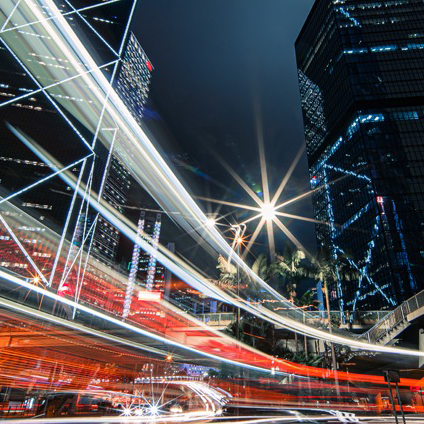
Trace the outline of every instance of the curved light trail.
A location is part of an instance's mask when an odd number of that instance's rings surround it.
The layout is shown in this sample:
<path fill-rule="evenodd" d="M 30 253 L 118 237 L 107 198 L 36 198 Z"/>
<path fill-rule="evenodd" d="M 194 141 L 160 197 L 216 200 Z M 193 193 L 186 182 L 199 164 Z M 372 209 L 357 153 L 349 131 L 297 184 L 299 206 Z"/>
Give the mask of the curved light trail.
<path fill-rule="evenodd" d="M 26 22 L 28 31 L 40 36 L 28 36 L 25 32 L 7 28 L 0 32 L 0 36 L 5 46 L 24 67 L 38 85 L 53 81 L 67 81 L 50 88 L 42 88 L 46 93 L 63 94 L 57 101 L 92 133 L 96 133 L 103 144 L 110 146 L 112 141 L 110 131 L 98 131 L 98 122 L 102 120 L 102 128 L 118 128 L 115 144 L 115 152 L 131 171 L 133 176 L 151 195 L 157 202 L 185 231 L 204 243 L 214 255 L 221 254 L 226 257 L 232 256 L 234 262 L 250 279 L 249 290 L 256 293 L 260 292 L 263 299 L 278 302 L 295 314 L 297 309 L 280 294 L 261 280 L 231 248 L 216 227 L 208 225 L 208 219 L 166 163 L 154 145 L 153 138 L 139 126 L 74 31 L 52 0 L 41 0 L 37 3 L 30 1 L 21 1 L 18 7 L 12 0 L 2 0 L 0 9 L 6 17 L 14 10 L 9 24 Z M 393 347 L 375 345 L 360 341 L 347 334 L 337 334 L 313 327 L 291 318 L 283 317 L 266 306 L 260 307 L 249 302 L 249 291 L 241 292 L 241 298 L 219 289 L 191 267 L 162 247 L 159 252 L 154 252 L 150 244 L 142 240 L 140 244 L 144 250 L 157 256 L 158 261 L 183 280 L 207 295 L 230 303 L 270 322 L 308 336 L 350 346 L 357 349 L 413 356 L 424 356 L 424 352 Z M 90 196 L 89 203 L 128 237 L 139 242 L 136 232 L 115 210 L 97 202 L 95 196 Z M 31 51 L 44 52 L 56 57 L 65 57 L 69 64 L 69 68 L 45 68 L 35 61 L 23 64 L 26 57 Z M 85 100 L 77 106 L 63 99 L 76 93 Z M 76 308 L 92 311 L 82 305 L 71 304 Z M 53 17 L 45 18 L 44 10 L 49 10 Z M 59 173 L 64 179 L 71 180 L 63 173 Z M 43 294 L 52 297 L 51 293 L 44 290 Z M 22 140 L 26 137 L 16 129 Z M 9 275 L 2 273 L 2 277 L 12 279 Z M 72 183 L 73 189 L 83 190 Z M 303 311 L 299 315 L 299 320 L 304 318 Z M 29 283 L 32 290 L 40 290 Z M 20 279 L 14 283 L 24 285 Z M 129 324 L 120 322 L 123 327 Z M 70 302 L 62 298 L 62 302 Z"/>
<path fill-rule="evenodd" d="M 330 333 L 282 316 L 266 308 L 259 308 L 230 292 L 224 292 L 205 278 L 198 272 L 163 246 L 159 246 L 159 251 L 155 250 L 150 243 L 138 237 L 135 226 L 104 201 L 97 202 L 96 197 L 89 197 L 90 204 L 109 221 L 113 223 L 120 231 L 135 242 L 139 243 L 144 250 L 156 256 L 158 261 L 194 288 L 210 296 L 243 309 L 276 325 L 281 325 L 305 335 L 319 339 L 328 340 L 360 349 L 412 356 L 424 356 L 424 352 L 414 350 L 370 344 L 353 338 L 338 335 L 334 333 Z M 51 163 L 54 159 L 50 157 L 33 141 L 29 140 L 20 132 L 12 128 L 16 135 L 29 147 L 43 159 Z M 64 173 L 60 176 L 71 186 L 83 195 L 85 187 L 78 187 L 70 175 Z M 277 294 L 277 299 L 283 297 L 263 282 L 266 287 Z M 290 309 L 296 310 L 290 302 L 284 302 L 290 305 Z M 232 257 L 238 257 L 231 248 Z"/>

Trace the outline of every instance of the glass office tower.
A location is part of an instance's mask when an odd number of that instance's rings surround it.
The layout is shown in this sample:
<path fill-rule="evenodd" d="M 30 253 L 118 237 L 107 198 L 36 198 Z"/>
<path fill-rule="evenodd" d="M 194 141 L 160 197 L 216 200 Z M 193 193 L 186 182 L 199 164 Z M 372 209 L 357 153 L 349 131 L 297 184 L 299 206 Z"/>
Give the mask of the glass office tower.
<path fill-rule="evenodd" d="M 126 106 L 139 125 L 142 125 L 143 112 L 148 96 L 153 66 L 133 33 L 130 33 L 117 76 L 114 83 L 115 89 Z M 107 176 L 102 194 L 102 198 L 121 213 L 124 214 L 131 183 L 130 173 L 123 163 L 112 151 L 112 155 L 106 167 Z M 92 255 L 106 265 L 115 265 L 120 235 L 116 227 L 100 216 L 97 222 L 93 242 Z M 107 151 L 102 155 L 107 159 Z"/>
<path fill-rule="evenodd" d="M 424 2 L 420 0 L 359 1 L 355 0 L 317 0 L 296 42 L 296 53 L 308 159 L 309 163 L 315 218 L 323 223 L 316 226 L 318 245 L 329 247 L 336 257 L 346 253 L 350 267 L 358 272 L 358 280 L 347 282 L 341 279 L 329 288 L 332 308 L 351 311 L 392 308 L 424 288 L 424 73 Z"/>
<path fill-rule="evenodd" d="M 83 119 L 76 118 L 68 111 L 77 111 L 85 102 L 83 93 L 76 91 L 71 94 L 66 91 L 71 84 L 82 79 L 83 75 L 78 76 L 68 59 L 31 49 L 20 59 L 10 51 L 6 43 L 0 42 L 0 197 L 10 199 L 8 203 L 2 203 L 0 210 L 0 238 L 10 243 L 10 247 L 0 249 L 0 263 L 5 267 L 27 275 L 32 266 L 28 266 L 28 258 L 34 257 L 35 264 L 42 258 L 39 268 L 49 274 L 54 265 L 55 256 L 50 253 L 46 262 L 45 226 L 51 229 L 59 238 L 63 233 L 79 247 L 84 239 L 83 232 L 91 226 L 93 220 L 83 207 L 77 219 L 81 198 L 74 198 L 74 190 L 58 175 L 51 177 L 57 166 L 49 161 L 52 157 L 60 164 L 58 168 L 67 167 L 76 180 L 81 174 L 84 165 L 86 171 L 80 180 L 89 183 L 88 173 L 94 157 L 90 155 L 90 147 L 95 145 L 96 165 L 91 182 L 93 190 L 98 192 L 106 170 L 108 148 L 96 140 L 95 129 L 90 128 Z M 115 64 L 118 60 L 123 38 L 128 39 L 128 28 L 135 5 L 134 0 L 102 3 L 92 0 L 86 1 L 74 0 L 70 2 L 56 2 L 59 12 L 63 13 L 71 29 L 89 52 L 105 76 L 111 79 Z M 3 36 L 7 39 L 7 34 L 19 33 L 37 40 L 41 35 L 17 28 L 21 3 L 5 23 Z M 106 185 L 107 196 L 112 196 L 125 186 L 112 175 L 124 172 L 114 160 L 109 172 L 112 176 Z M 41 159 L 27 143 L 37 146 L 45 152 L 45 159 Z M 44 9 L 44 13 L 52 24 L 60 17 Z M 58 80 L 49 70 L 63 71 L 63 80 Z M 47 89 L 41 90 L 37 77 L 41 79 Z M 19 221 L 33 224 L 15 224 Z M 114 184 L 113 191 L 108 188 Z"/>

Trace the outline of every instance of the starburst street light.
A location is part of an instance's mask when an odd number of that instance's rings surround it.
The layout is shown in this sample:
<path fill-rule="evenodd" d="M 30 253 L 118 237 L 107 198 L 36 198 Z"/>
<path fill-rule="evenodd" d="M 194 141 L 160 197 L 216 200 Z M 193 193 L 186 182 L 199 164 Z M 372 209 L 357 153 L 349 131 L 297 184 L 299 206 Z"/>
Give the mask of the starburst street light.
<path fill-rule="evenodd" d="M 263 218 L 265 218 L 266 221 L 271 221 L 275 218 L 276 214 L 276 210 L 273 204 L 269 203 L 267 204 L 263 204 L 261 207 L 261 214 Z"/>
<path fill-rule="evenodd" d="M 215 153 L 221 163 L 231 175 L 252 199 L 255 203 L 254 206 L 236 203 L 228 201 L 213 199 L 206 197 L 198 197 L 200 199 L 219 204 L 243 209 L 255 213 L 239 225 L 245 225 L 256 220 L 260 220 L 256 227 L 242 256 L 245 257 L 249 251 L 265 225 L 267 232 L 271 257 L 275 257 L 274 224 L 301 250 L 307 253 L 306 249 L 281 220 L 280 217 L 302 220 L 309 222 L 322 223 L 322 222 L 309 218 L 286 213 L 283 208 L 312 194 L 316 190 L 311 190 L 286 201 L 282 203 L 278 203 L 281 196 L 286 186 L 301 158 L 304 152 L 305 145 L 299 150 L 277 189 L 272 196 L 270 192 L 266 162 L 263 130 L 260 103 L 259 98 L 255 97 L 254 108 L 256 120 L 256 133 L 258 145 L 263 197 L 259 197 L 252 189 L 219 155 Z"/>
<path fill-rule="evenodd" d="M 247 219 L 238 225 L 245 225 L 254 221 L 259 220 L 259 221 L 241 257 L 245 258 L 265 225 L 268 237 L 270 256 L 275 258 L 275 240 L 274 231 L 276 227 L 284 233 L 297 248 L 309 256 L 311 256 L 305 248 L 281 220 L 281 218 L 286 218 L 299 220 L 314 223 L 335 226 L 334 222 L 325 222 L 307 217 L 287 213 L 284 208 L 307 197 L 320 190 L 325 186 L 318 187 L 281 202 L 280 198 L 303 154 L 305 149 L 305 144 L 300 148 L 289 168 L 283 178 L 276 191 L 271 195 L 269 186 L 262 127 L 261 113 L 258 100 L 255 105 L 256 124 L 260 166 L 262 183 L 262 189 L 263 197 L 261 197 L 228 165 L 224 159 L 214 152 L 215 155 L 224 167 L 252 199 L 255 204 L 251 205 L 241 204 L 225 200 L 220 200 L 207 197 L 198 196 L 198 199 L 218 204 L 243 209 L 254 213 Z M 232 246 L 234 250 L 235 241 Z"/>
<path fill-rule="evenodd" d="M 154 416 L 158 416 L 159 414 L 159 409 L 156 405 L 152 405 L 150 408 L 150 415 Z"/>
<path fill-rule="evenodd" d="M 211 217 L 210 217 L 208 218 L 207 219 L 205 225 L 208 227 L 214 227 L 217 223 L 216 219 L 215 219 Z"/>
<path fill-rule="evenodd" d="M 242 209 L 253 212 L 253 215 L 239 224 L 243 226 L 256 220 L 260 220 L 259 221 L 244 251 L 242 256 L 245 257 L 258 237 L 264 226 L 266 226 L 271 257 L 275 256 L 274 225 L 278 228 L 301 250 L 307 253 L 306 249 L 281 220 L 280 217 L 283 217 L 318 223 L 322 222 L 309 218 L 295 215 L 284 212 L 283 208 L 310 195 L 313 191 L 307 192 L 288 200 L 283 203 L 278 203 L 281 195 L 288 182 L 302 155 L 304 148 L 300 149 L 294 160 L 275 193 L 271 196 L 268 182 L 264 148 L 260 138 L 259 143 L 259 151 L 262 181 L 262 185 L 263 199 L 259 197 L 239 175 L 220 157 L 221 163 L 257 205 L 253 206 L 205 197 L 199 197 L 199 199 L 219 204 Z"/>

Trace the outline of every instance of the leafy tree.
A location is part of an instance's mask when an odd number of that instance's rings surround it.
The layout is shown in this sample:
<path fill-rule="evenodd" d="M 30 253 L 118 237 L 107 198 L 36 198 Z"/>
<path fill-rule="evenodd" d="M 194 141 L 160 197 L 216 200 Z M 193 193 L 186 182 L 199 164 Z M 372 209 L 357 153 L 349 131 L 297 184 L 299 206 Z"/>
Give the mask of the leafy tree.
<path fill-rule="evenodd" d="M 214 368 L 210 368 L 207 373 L 209 377 L 213 378 L 217 378 L 221 375 L 220 374 L 218 370 Z"/>
<path fill-rule="evenodd" d="M 311 262 L 311 266 L 309 269 L 309 276 L 319 281 L 323 284 L 327 311 L 330 312 L 330 307 L 328 289 L 329 283 L 333 283 L 340 280 L 345 281 L 350 281 L 353 279 L 357 278 L 357 272 L 352 269 L 348 261 L 348 256 L 340 254 L 335 255 L 329 248 L 322 248 Z"/>
<path fill-rule="evenodd" d="M 323 362 L 323 357 L 319 355 L 309 354 L 306 352 L 293 352 L 288 349 L 284 346 L 284 342 L 285 341 L 281 340 L 276 343 L 275 349 L 275 353 L 279 356 L 277 357 L 284 359 L 301 364 L 312 366 L 320 366 Z"/>
<path fill-rule="evenodd" d="M 298 299 L 297 304 L 300 307 L 304 309 L 313 308 L 318 308 L 320 303 L 315 297 L 316 293 L 315 289 L 309 289 Z"/>
<path fill-rule="evenodd" d="M 225 332 L 230 335 L 235 337 L 239 340 L 248 345 L 256 348 L 266 353 L 273 354 L 274 334 L 274 325 L 253 315 L 247 313 L 242 318 L 239 327 L 236 322 L 232 323 L 226 328 Z M 239 328 L 239 335 L 236 337 L 238 328 Z"/>
<path fill-rule="evenodd" d="M 332 328 L 330 304 L 328 284 L 332 282 L 337 282 L 340 280 L 349 281 L 357 277 L 357 272 L 353 271 L 348 261 L 347 255 L 340 254 L 336 254 L 327 247 L 323 247 L 318 253 L 311 263 L 310 276 L 321 282 L 323 286 L 328 317 L 328 328 L 330 333 L 332 333 Z M 334 344 L 330 342 L 332 357 L 332 364 L 334 369 L 337 369 L 336 360 L 336 354 Z"/>

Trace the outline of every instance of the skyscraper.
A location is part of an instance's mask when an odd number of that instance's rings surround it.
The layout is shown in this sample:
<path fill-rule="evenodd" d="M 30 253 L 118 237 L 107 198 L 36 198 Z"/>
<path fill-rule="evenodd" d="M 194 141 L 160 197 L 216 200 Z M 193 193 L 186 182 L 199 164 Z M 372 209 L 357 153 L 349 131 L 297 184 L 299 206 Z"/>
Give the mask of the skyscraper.
<path fill-rule="evenodd" d="M 151 75 L 153 68 L 152 64 L 134 34 L 130 33 L 116 83 L 116 88 L 120 96 L 138 123 L 141 124 L 142 120 L 144 107 L 149 94 Z"/>
<path fill-rule="evenodd" d="M 9 200 L 0 204 L 0 266 L 20 274 L 33 283 L 56 290 L 61 294 L 122 316 L 126 291 L 126 278 L 93 259 L 93 251 L 107 265 L 113 264 L 119 239 L 119 231 L 99 213 L 93 203 L 100 198 L 123 214 L 131 182 L 135 185 L 134 164 L 131 160 L 134 139 L 123 123 L 132 115 L 139 124 L 146 99 L 152 66 L 136 40 L 128 31 L 136 1 L 102 2 L 72 0 L 59 5 L 52 1 L 32 4 L 29 12 L 24 1 L 16 4 L 10 0 L 0 8 L 10 14 L 0 14 L 1 35 L 0 66 L 0 162 L 0 196 Z M 144 268 L 156 267 L 156 276 L 147 283 L 154 284 L 162 281 L 157 275 L 161 271 L 153 255 Z M 7 286 L 1 286 L 0 291 L 8 292 Z M 156 231 L 156 244 L 160 234 Z"/>
<path fill-rule="evenodd" d="M 296 52 L 308 158 L 315 216 L 322 223 L 316 226 L 319 246 L 328 246 L 334 256 L 347 255 L 347 260 L 359 276 L 356 281 L 346 282 L 340 278 L 329 290 L 332 307 L 346 310 L 391 308 L 424 288 L 423 260 L 424 256 L 424 80 L 422 72 L 424 65 L 424 3 L 420 0 L 354 0 L 317 0 L 296 42 Z"/>
<path fill-rule="evenodd" d="M 6 198 L 18 208 L 10 209 L 4 202 L 0 210 L 0 230 L 8 240 L 16 239 L 15 244 L 1 254 L 6 256 L 11 252 L 18 252 L 22 259 L 9 266 L 25 274 L 27 268 L 34 274 L 33 266 L 28 263 L 28 252 L 34 252 L 32 261 L 36 264 L 44 248 L 41 235 L 45 225 L 63 237 L 77 236 L 77 248 L 91 239 L 87 236 L 93 221 L 73 189 L 54 173 L 57 169 L 51 158 L 57 162 L 94 191 L 98 192 L 102 184 L 109 151 L 106 143 L 97 142 L 98 136 L 107 129 L 102 127 L 100 118 L 97 127 L 89 124 L 81 115 L 75 118 L 75 112 L 88 102 L 82 90 L 70 90 L 70 85 L 82 82 L 85 75 L 81 63 L 71 62 L 67 58 L 28 45 L 28 40 L 36 42 L 44 37 L 36 32 L 20 30 L 19 18 L 22 5 L 17 5 L 6 18 L 2 14 L 2 31 L 0 49 L 0 180 L 0 196 Z M 123 40 L 128 40 L 128 28 L 135 5 L 135 0 L 127 0 L 103 4 L 90 0 L 84 2 L 72 1 L 57 5 L 49 11 L 42 7 L 40 13 L 48 17 L 45 25 L 53 24 L 65 14 L 67 24 L 95 60 L 95 64 L 111 82 L 123 50 Z M 8 218 L 13 213 L 27 215 L 44 225 L 13 226 L 14 220 Z M 50 259 L 38 267 L 53 279 L 55 256 L 50 254 Z M 108 190 L 109 196 L 116 191 L 120 197 L 124 184 L 113 184 L 118 178 L 111 177 L 104 186 L 114 185 L 118 189 Z M 8 43 L 12 39 L 17 44 L 26 43 L 27 47 L 20 50 L 20 56 L 11 50 Z M 44 152 L 45 159 L 34 153 L 31 143 Z M 119 165 L 110 165 L 111 174 L 119 170 Z M 91 149 L 96 153 L 96 167 L 92 166 L 94 159 Z M 96 171 L 89 177 L 90 168 Z M 99 105 L 92 103 L 94 109 Z"/>
<path fill-rule="evenodd" d="M 153 66 L 133 33 L 130 33 L 114 86 L 117 92 L 137 122 L 141 125 L 143 116 L 143 109 L 148 97 L 151 74 Z M 102 194 L 102 198 L 123 214 L 131 184 L 130 174 L 123 163 L 112 151 L 110 159 L 102 169 L 106 168 L 107 176 Z M 103 217 L 99 217 L 96 226 L 92 249 L 92 255 L 107 265 L 115 264 L 120 235 L 117 229 Z M 107 151 L 103 156 L 107 158 Z"/>

